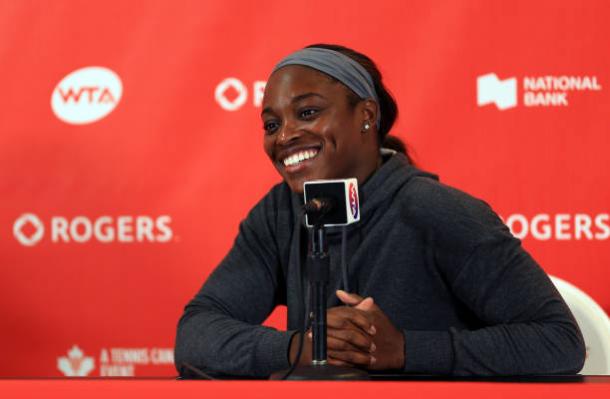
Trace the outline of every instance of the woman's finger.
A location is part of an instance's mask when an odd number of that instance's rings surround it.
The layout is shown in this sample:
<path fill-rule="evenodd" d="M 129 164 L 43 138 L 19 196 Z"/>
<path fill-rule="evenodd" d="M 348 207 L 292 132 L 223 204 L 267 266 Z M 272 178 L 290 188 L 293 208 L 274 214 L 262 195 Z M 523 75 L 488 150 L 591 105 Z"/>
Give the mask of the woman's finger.
<path fill-rule="evenodd" d="M 346 292 L 346 291 L 341 290 L 337 290 L 336 295 L 340 301 L 341 300 L 344 303 L 351 306 L 355 306 L 359 304 L 364 298 L 356 294 Z"/>
<path fill-rule="evenodd" d="M 328 363 L 335 366 L 350 367 L 354 367 L 354 365 L 350 363 L 337 359 L 334 358 L 330 356 L 328 356 Z"/>
<path fill-rule="evenodd" d="M 362 352 L 358 351 L 339 351 L 329 350 L 327 355 L 337 360 L 361 366 L 370 366 L 376 363 L 376 358 L 370 354 L 366 354 Z"/>
<path fill-rule="evenodd" d="M 373 315 L 365 312 L 361 310 L 347 307 L 335 307 L 328 310 L 327 315 L 327 324 L 329 328 L 348 329 L 354 326 L 369 334 L 374 335 L 376 332 L 373 322 Z"/>
<path fill-rule="evenodd" d="M 328 347 L 339 350 L 351 350 L 362 351 L 366 353 L 373 352 L 376 348 L 370 335 L 362 333 L 361 331 L 353 329 L 333 329 L 329 328 L 327 331 L 327 335 Z"/>

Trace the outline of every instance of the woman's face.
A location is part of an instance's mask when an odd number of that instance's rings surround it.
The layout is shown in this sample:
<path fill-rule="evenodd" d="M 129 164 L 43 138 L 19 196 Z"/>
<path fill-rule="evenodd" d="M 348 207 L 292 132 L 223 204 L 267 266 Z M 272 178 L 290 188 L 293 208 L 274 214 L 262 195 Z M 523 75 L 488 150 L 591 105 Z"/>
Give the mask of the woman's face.
<path fill-rule="evenodd" d="M 371 107 L 365 100 L 355 106 L 348 104 L 348 95 L 349 89 L 320 72 L 304 66 L 286 66 L 273 73 L 266 86 L 263 102 L 262 120 L 265 132 L 264 141 L 264 149 L 277 170 L 290 187 L 293 192 L 302 193 L 304 181 L 317 179 L 357 177 L 360 184 L 376 169 L 378 156 L 376 129 L 372 128 L 363 133 L 362 129 L 365 121 L 372 125 L 376 115 L 371 114 Z"/>

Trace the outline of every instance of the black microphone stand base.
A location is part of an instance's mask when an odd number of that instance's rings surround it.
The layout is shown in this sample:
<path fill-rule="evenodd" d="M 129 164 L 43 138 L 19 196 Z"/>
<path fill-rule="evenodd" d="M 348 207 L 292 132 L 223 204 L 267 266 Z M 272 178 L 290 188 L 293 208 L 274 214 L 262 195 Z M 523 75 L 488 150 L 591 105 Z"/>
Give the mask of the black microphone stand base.
<path fill-rule="evenodd" d="M 298 366 L 295 369 L 286 380 L 369 380 L 369 374 L 365 371 L 351 367 L 344 367 L 324 364 L 322 365 L 316 365 Z M 286 370 L 271 374 L 270 380 L 281 380 L 286 373 Z"/>

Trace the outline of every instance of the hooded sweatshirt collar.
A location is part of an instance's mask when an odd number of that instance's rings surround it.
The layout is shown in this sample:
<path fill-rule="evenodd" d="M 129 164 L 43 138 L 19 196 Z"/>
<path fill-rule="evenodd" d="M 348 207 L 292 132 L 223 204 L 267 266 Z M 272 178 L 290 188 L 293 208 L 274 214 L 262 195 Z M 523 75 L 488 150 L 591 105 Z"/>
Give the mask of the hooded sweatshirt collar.
<path fill-rule="evenodd" d="M 400 153 L 386 151 L 382 148 L 382 155 L 387 158 L 380 168 L 371 175 L 359 188 L 361 218 L 360 222 L 347 226 L 348 231 L 354 228 L 360 223 L 366 223 L 371 210 L 376 209 L 380 203 L 393 196 L 411 179 L 417 176 L 431 178 L 438 181 L 437 175 L 422 171 L 410 164 L 406 156 Z M 300 214 L 304 201 L 302 195 L 292 193 L 292 199 L 293 209 L 296 215 Z M 341 231 L 340 227 L 334 228 L 327 228 L 327 232 L 333 234 Z"/>

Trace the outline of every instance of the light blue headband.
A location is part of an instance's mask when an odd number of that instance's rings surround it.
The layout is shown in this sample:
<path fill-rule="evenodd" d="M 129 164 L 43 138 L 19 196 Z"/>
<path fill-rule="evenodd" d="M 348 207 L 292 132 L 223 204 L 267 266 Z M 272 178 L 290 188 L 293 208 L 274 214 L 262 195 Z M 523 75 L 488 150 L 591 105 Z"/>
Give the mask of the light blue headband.
<path fill-rule="evenodd" d="M 321 48 L 313 48 L 302 49 L 287 56 L 278 63 L 273 70 L 272 73 L 285 66 L 290 65 L 303 65 L 315 69 L 328 75 L 334 78 L 349 88 L 354 92 L 362 99 L 372 99 L 377 103 L 378 107 L 377 120 L 376 122 L 378 129 L 380 125 L 380 120 L 379 99 L 375 90 L 373 81 L 371 76 L 359 63 L 347 56 L 337 51 Z"/>

